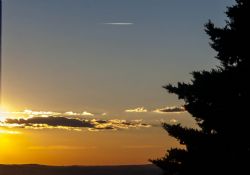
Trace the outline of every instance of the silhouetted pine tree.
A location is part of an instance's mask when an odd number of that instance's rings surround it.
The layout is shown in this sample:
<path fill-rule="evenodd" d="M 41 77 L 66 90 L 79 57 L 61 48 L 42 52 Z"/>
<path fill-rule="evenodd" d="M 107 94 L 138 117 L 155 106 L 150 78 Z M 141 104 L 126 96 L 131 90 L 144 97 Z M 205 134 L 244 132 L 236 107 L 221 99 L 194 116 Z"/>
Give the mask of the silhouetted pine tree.
<path fill-rule="evenodd" d="M 168 150 L 166 156 L 160 159 L 151 160 L 153 163 L 163 169 L 166 174 L 194 175 L 215 174 L 250 174 L 250 117 L 248 109 L 250 100 L 249 95 L 250 72 L 249 59 L 250 48 L 249 39 L 250 27 L 249 8 L 249 0 L 236 0 L 236 4 L 228 8 L 226 12 L 228 19 L 225 26 L 221 28 L 216 27 L 210 20 L 205 26 L 205 31 L 209 36 L 211 41 L 210 45 L 217 53 L 216 58 L 222 63 L 216 68 L 209 71 L 192 72 L 193 78 L 191 83 L 178 83 L 177 86 L 168 85 L 164 87 L 171 93 L 177 94 L 179 99 L 183 99 L 185 103 L 184 107 L 196 120 L 201 129 L 186 128 L 179 125 L 171 125 L 164 123 L 163 127 L 169 134 L 177 139 L 181 144 L 186 145 L 186 149 L 172 149 Z"/>

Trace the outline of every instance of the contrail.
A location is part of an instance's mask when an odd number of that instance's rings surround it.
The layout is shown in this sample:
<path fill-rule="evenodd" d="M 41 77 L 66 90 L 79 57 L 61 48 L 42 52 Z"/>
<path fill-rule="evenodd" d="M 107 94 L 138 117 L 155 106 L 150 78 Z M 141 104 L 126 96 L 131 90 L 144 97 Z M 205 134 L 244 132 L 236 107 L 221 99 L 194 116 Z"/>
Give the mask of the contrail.
<path fill-rule="evenodd" d="M 135 23 L 127 22 L 111 22 L 109 23 L 104 23 L 102 24 L 109 25 L 132 25 Z"/>

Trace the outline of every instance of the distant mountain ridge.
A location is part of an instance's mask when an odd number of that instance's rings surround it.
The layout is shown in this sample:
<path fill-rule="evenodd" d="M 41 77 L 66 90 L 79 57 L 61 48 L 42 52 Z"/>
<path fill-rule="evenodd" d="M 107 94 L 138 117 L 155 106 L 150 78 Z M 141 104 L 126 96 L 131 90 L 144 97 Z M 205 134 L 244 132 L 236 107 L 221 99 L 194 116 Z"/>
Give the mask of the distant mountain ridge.
<path fill-rule="evenodd" d="M 6 165 L 0 164 L 0 175 L 161 175 L 162 171 L 158 168 L 155 166 L 150 164 L 144 165 L 129 165 L 107 166 L 55 166 L 41 165 L 35 164 L 13 165 Z"/>

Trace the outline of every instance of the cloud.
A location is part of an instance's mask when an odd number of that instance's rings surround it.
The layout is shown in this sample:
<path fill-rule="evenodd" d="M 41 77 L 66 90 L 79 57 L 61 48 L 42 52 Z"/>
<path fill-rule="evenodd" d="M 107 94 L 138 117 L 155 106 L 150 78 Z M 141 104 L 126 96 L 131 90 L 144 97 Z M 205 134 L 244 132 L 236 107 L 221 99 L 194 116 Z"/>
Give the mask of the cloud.
<path fill-rule="evenodd" d="M 69 112 L 65 112 L 64 115 L 69 116 L 93 116 L 95 115 L 89 112 L 85 111 L 81 113 L 77 113 L 72 111 L 67 111 Z"/>
<path fill-rule="evenodd" d="M 26 109 L 22 111 L 0 111 L 0 114 L 4 116 L 6 117 L 4 118 L 9 118 L 13 117 L 14 118 L 31 117 L 40 117 L 57 116 L 62 114 L 58 112 L 48 111 L 35 111 L 28 109 Z"/>
<path fill-rule="evenodd" d="M 177 123 L 179 121 L 176 119 L 171 119 L 170 122 L 173 123 Z"/>
<path fill-rule="evenodd" d="M 56 115 L 60 114 L 60 113 L 49 111 L 34 111 L 27 109 L 26 109 L 21 113 L 26 114 L 32 116 L 44 116 L 44 117 L 52 115 Z"/>
<path fill-rule="evenodd" d="M 34 126 L 45 125 L 57 127 L 57 126 L 74 127 L 93 127 L 93 125 L 87 120 L 72 119 L 64 117 L 55 117 L 51 116 L 49 117 L 34 117 L 26 119 L 6 119 L 5 123 L 10 124 L 17 124 L 25 126 Z"/>
<path fill-rule="evenodd" d="M 152 126 L 144 123 L 143 124 L 141 120 L 133 120 L 129 121 L 116 119 L 106 120 L 93 119 L 89 120 L 85 119 L 70 118 L 64 117 L 57 117 L 51 116 L 49 117 L 41 117 L 21 118 L 15 119 L 11 118 L 7 118 L 4 122 L 0 122 L 1 125 L 5 127 L 17 127 L 21 128 L 38 129 L 56 129 L 54 128 L 60 129 L 73 130 L 80 131 L 84 128 L 86 128 L 91 131 L 108 130 L 117 130 L 121 129 L 138 128 L 147 128 Z"/>
<path fill-rule="evenodd" d="M 111 22 L 107 23 L 101 23 L 107 25 L 112 25 L 123 26 L 134 25 L 134 23 L 130 22 Z"/>
<path fill-rule="evenodd" d="M 153 112 L 162 114 L 167 113 L 178 113 L 185 112 L 186 111 L 184 107 L 179 107 L 173 106 L 171 107 L 167 107 L 154 110 Z"/>
<path fill-rule="evenodd" d="M 89 112 L 85 111 L 81 113 L 81 115 L 86 116 L 93 116 L 95 115 Z"/>
<path fill-rule="evenodd" d="M 13 116 L 17 117 L 21 116 L 30 117 L 38 116 L 42 117 L 55 116 L 60 115 L 62 114 L 58 112 L 48 111 L 35 111 L 28 109 L 26 109 L 22 111 L 13 111 L 15 112 L 11 111 L 12 112 L 6 111 L 0 111 L 0 115 L 1 114 L 5 116 Z"/>
<path fill-rule="evenodd" d="M 71 111 L 63 112 L 44 111 L 35 111 L 28 109 L 24 109 L 26 110 L 13 112 L 4 111 L 0 111 L 0 114 L 4 116 L 6 117 L 4 117 L 0 117 L 0 121 L 2 121 L 7 117 L 9 118 L 13 117 L 16 118 L 39 117 L 59 116 L 67 116 L 65 117 L 74 116 L 94 116 L 94 114 L 86 111 L 80 112 L 81 113 Z"/>
<path fill-rule="evenodd" d="M 38 129 L 63 129 L 68 130 L 81 131 L 85 129 L 92 131 L 109 130 L 116 130 L 134 128 L 146 128 L 152 126 L 145 123 L 141 120 L 131 120 L 131 121 L 116 119 L 101 119 L 91 118 L 88 116 L 94 116 L 94 114 L 86 111 L 80 113 L 71 111 L 65 112 L 40 111 L 34 111 L 26 109 L 26 110 L 18 112 L 0 112 L 4 117 L 0 121 L 0 127 L 7 128 L 15 128 Z M 145 108 L 141 107 L 135 109 L 127 110 L 127 112 L 148 112 Z M 95 115 L 104 116 L 108 114 L 104 112 L 105 113 L 95 113 Z"/>
<path fill-rule="evenodd" d="M 125 110 L 125 112 L 134 113 L 140 113 L 147 112 L 147 108 L 146 110 L 144 107 L 140 107 L 133 109 L 129 109 Z"/>
<path fill-rule="evenodd" d="M 145 124 L 138 120 L 135 120 L 129 121 L 117 119 L 105 120 L 97 120 L 93 119 L 92 121 L 95 125 L 95 128 L 93 129 L 102 130 L 104 129 L 109 130 L 125 129 L 134 128 L 144 128 L 151 127 L 151 125 Z"/>
<path fill-rule="evenodd" d="M 76 113 L 72 111 L 67 111 L 69 112 L 65 112 L 64 115 L 69 116 L 76 116 L 80 115 L 80 113 Z"/>

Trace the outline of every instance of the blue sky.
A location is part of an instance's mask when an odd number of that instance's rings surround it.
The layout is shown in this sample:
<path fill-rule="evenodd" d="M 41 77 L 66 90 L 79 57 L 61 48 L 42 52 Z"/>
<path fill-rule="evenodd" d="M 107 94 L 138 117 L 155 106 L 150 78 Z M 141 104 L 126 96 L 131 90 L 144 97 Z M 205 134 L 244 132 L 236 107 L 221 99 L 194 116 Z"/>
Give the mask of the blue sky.
<path fill-rule="evenodd" d="M 190 71 L 207 69 L 217 64 L 216 60 L 213 58 L 215 54 L 208 44 L 209 40 L 204 31 L 204 24 L 210 19 L 218 25 L 223 25 L 225 17 L 225 7 L 230 5 L 233 1 L 223 0 L 191 0 L 187 1 L 155 0 L 53 0 L 8 0 L 3 2 L 3 87 L 4 103 L 19 109 L 28 108 L 43 110 L 80 110 L 84 109 L 93 110 L 106 110 L 119 112 L 125 108 L 141 106 L 152 108 L 162 105 L 176 105 L 181 104 L 174 95 L 167 94 L 160 86 L 170 83 L 190 80 Z M 132 23 L 129 25 L 114 25 L 109 23 Z"/>

